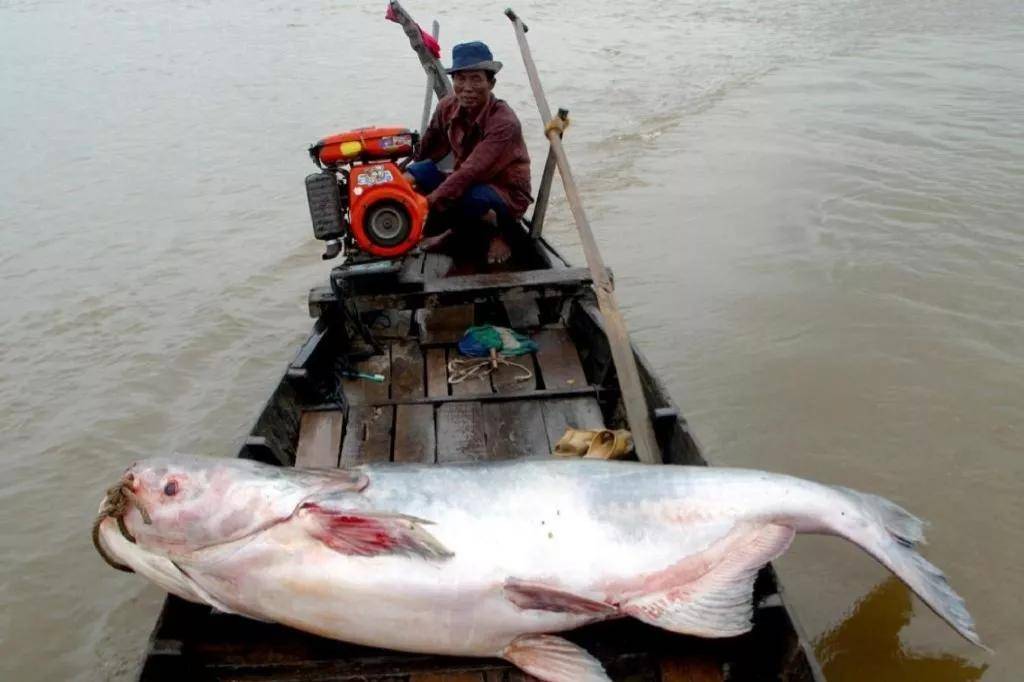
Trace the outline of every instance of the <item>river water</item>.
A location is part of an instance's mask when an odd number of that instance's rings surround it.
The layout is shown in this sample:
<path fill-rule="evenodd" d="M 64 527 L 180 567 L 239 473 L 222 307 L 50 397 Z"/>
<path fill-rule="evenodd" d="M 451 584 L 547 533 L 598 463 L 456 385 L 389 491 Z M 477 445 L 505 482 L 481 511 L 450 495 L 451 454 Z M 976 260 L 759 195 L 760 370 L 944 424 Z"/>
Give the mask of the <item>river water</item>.
<path fill-rule="evenodd" d="M 801 538 L 779 563 L 791 598 L 832 680 L 1016 680 L 1024 660 L 1024 508 L 1024 296 L 1024 6 L 1011 0 L 612 2 L 519 1 L 549 98 L 575 117 L 565 142 L 634 337 L 662 375 L 714 461 L 796 474 L 887 495 L 932 522 L 928 554 L 964 596 L 994 657 L 968 646 L 860 551 L 832 538 Z M 101 492 L 135 456 L 177 451 L 232 455 L 308 327 L 304 296 L 327 272 L 311 234 L 301 178 L 311 169 L 304 146 L 324 134 L 361 125 L 395 122 L 418 126 L 423 76 L 399 28 L 382 20 L 384 3 L 0 1 L 0 333 L 0 548 L 0 679 L 130 679 L 161 599 L 160 592 L 103 565 L 88 542 L 89 527 Z M 497 89 L 523 119 L 535 160 L 545 154 L 538 119 L 502 3 L 410 2 L 409 9 L 424 23 L 439 18 L 446 60 L 452 41 L 484 39 L 505 63 Z M 580 262 L 576 239 L 559 189 L 548 226 L 549 238 Z"/>

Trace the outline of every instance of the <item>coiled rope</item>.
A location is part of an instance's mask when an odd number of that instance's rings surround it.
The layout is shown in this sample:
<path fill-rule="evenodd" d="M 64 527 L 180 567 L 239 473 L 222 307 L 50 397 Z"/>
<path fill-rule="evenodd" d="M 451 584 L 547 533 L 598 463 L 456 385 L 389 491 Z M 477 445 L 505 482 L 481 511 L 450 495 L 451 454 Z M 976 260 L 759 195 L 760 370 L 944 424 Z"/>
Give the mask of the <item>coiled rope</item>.
<path fill-rule="evenodd" d="M 533 372 L 524 365 L 514 362 L 502 356 L 498 356 L 494 359 L 488 358 L 455 358 L 448 363 L 449 384 L 458 384 L 470 379 L 483 378 L 490 374 L 502 365 L 519 368 L 523 373 L 513 378 L 514 383 L 525 381 L 533 377 Z"/>

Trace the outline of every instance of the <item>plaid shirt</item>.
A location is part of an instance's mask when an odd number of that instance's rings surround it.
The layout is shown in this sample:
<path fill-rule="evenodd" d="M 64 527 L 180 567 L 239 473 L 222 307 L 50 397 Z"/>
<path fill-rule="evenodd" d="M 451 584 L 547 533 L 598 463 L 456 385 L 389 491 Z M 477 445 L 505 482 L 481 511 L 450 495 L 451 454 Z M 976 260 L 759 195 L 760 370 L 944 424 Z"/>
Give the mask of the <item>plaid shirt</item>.
<path fill-rule="evenodd" d="M 461 109 L 453 94 L 439 101 L 428 127 L 422 136 L 417 159 L 439 161 L 450 152 L 454 155 L 454 170 L 438 188 L 428 196 L 432 205 L 438 204 L 442 207 L 461 196 L 473 185 L 486 184 L 492 186 L 509 208 L 512 217 L 520 218 L 533 200 L 531 193 L 530 159 L 518 119 L 508 104 L 492 95 L 475 119 L 469 119 Z"/>

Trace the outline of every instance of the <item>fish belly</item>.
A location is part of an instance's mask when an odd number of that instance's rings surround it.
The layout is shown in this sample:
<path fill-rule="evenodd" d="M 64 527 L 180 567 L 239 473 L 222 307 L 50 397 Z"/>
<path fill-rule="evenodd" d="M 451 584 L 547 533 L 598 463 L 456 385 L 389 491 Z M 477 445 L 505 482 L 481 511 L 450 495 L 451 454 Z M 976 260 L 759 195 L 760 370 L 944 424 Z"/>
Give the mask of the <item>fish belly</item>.
<path fill-rule="evenodd" d="M 458 655 L 495 656 L 519 634 L 567 630 L 594 620 L 594 615 L 520 609 L 504 593 L 505 575 L 498 560 L 486 567 L 463 560 L 429 562 L 420 558 L 400 555 L 368 557 L 342 555 L 318 542 L 300 536 L 284 523 L 227 555 L 222 547 L 217 557 L 209 554 L 182 565 L 201 589 L 239 613 L 277 622 L 328 637 L 370 646 L 417 652 Z"/>

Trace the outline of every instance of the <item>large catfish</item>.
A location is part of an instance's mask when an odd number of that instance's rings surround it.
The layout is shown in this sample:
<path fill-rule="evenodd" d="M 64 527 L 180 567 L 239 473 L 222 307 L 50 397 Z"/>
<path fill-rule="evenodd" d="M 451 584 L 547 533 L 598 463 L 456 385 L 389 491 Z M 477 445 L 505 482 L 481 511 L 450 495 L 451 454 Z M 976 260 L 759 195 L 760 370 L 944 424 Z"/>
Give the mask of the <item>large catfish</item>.
<path fill-rule="evenodd" d="M 913 549 L 922 539 L 922 523 L 897 505 L 877 496 L 759 471 L 582 460 L 527 460 L 461 465 L 369 465 L 347 470 L 305 470 L 267 466 L 247 461 L 182 456 L 138 461 L 111 492 L 120 500 L 97 525 L 96 544 L 109 561 L 120 562 L 181 597 L 233 613 L 282 623 L 323 636 L 379 647 L 442 654 L 503 657 L 536 677 L 553 682 L 607 679 L 600 663 L 576 645 L 552 634 L 596 621 L 629 616 L 670 631 L 708 637 L 737 636 L 751 629 L 753 580 L 760 567 L 785 552 L 797 532 L 836 534 L 854 542 L 891 570 L 962 636 L 979 644 L 970 614 L 939 571 Z"/>

